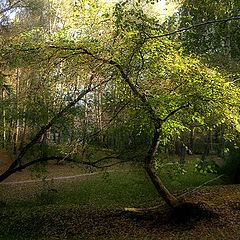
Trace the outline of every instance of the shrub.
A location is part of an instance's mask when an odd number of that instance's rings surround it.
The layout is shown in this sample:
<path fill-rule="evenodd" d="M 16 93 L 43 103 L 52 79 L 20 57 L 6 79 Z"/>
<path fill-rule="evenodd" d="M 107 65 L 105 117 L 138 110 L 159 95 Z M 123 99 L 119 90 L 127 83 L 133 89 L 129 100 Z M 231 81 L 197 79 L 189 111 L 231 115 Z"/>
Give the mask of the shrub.
<path fill-rule="evenodd" d="M 228 176 L 231 183 L 240 183 L 240 149 L 238 148 L 234 148 L 230 149 L 229 155 L 226 160 L 222 170 L 224 173 L 224 174 Z"/>
<path fill-rule="evenodd" d="M 213 173 L 217 173 L 219 172 L 219 168 L 215 162 L 211 160 L 204 161 L 200 160 L 196 163 L 195 167 L 195 171 L 200 173 L 202 174 Z"/>

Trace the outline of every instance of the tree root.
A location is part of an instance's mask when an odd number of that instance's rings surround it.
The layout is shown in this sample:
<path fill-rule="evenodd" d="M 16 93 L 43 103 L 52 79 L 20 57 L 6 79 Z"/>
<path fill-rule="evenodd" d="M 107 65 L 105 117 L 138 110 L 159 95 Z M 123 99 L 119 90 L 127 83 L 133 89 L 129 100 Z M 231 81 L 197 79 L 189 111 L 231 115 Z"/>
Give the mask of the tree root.
<path fill-rule="evenodd" d="M 160 224 L 170 223 L 177 224 L 193 222 L 198 221 L 202 219 L 207 219 L 218 216 L 214 210 L 212 206 L 211 206 L 206 202 L 196 202 L 184 201 L 180 203 L 180 204 L 173 208 L 171 208 L 165 205 L 161 205 L 149 208 L 125 208 L 124 211 L 125 216 L 132 218 L 136 220 L 148 220 L 153 221 Z"/>
<path fill-rule="evenodd" d="M 186 201 L 177 206 L 171 211 L 170 218 L 174 223 L 183 223 L 191 221 L 196 221 L 207 218 L 211 218 L 217 216 L 217 214 L 211 207 L 208 203 L 204 202 L 192 202 Z"/>
<path fill-rule="evenodd" d="M 157 206 L 146 208 L 124 208 L 125 213 L 126 212 L 133 213 L 143 213 L 148 212 L 155 211 L 161 207 L 161 206 L 165 206 L 163 205 L 159 205 Z"/>

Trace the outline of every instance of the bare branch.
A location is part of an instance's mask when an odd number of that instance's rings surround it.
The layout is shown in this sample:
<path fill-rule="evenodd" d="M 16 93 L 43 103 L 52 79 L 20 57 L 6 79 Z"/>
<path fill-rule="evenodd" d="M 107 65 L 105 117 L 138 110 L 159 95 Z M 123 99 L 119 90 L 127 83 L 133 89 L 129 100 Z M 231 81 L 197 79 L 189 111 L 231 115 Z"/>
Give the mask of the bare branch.
<path fill-rule="evenodd" d="M 97 165 L 95 164 L 97 164 L 104 161 L 105 160 L 116 159 L 120 159 L 120 155 L 116 155 L 112 154 L 114 155 L 104 157 L 97 160 L 91 163 L 95 166 Z"/>
<path fill-rule="evenodd" d="M 56 160 L 60 161 L 63 160 L 67 162 L 71 162 L 94 167 L 95 166 L 94 162 L 92 165 L 91 162 L 83 161 L 79 162 L 71 158 L 64 156 L 51 156 L 49 157 L 45 157 L 34 160 L 15 168 L 15 172 L 20 171 L 28 167 L 38 163 L 41 163 L 49 161 Z"/>
<path fill-rule="evenodd" d="M 88 93 L 92 91 L 104 83 L 101 83 L 93 87 L 91 86 L 91 82 L 88 87 L 81 92 L 77 98 L 72 101 L 55 115 L 45 126 L 43 126 L 30 142 L 24 147 L 14 162 L 10 165 L 9 169 L 13 169 L 14 168 L 19 164 L 21 160 L 25 155 L 28 150 L 39 140 L 46 131 L 52 127 L 55 122 L 65 114 L 78 102 Z"/>
<path fill-rule="evenodd" d="M 147 37 L 145 38 L 149 39 L 155 39 L 164 37 L 169 36 L 180 33 L 186 31 L 196 28 L 198 28 L 207 25 L 215 24 L 224 23 L 234 20 L 240 20 L 240 16 L 235 16 L 231 17 L 224 19 L 213 20 L 201 23 L 196 24 L 188 27 L 179 29 L 174 31 L 159 35 Z"/>
<path fill-rule="evenodd" d="M 21 171 L 25 169 L 26 168 L 38 163 L 41 163 L 54 160 L 63 160 L 68 162 L 72 162 L 81 164 L 94 167 L 97 168 L 103 168 L 98 166 L 93 163 L 85 161 L 83 161 L 79 162 L 71 158 L 64 156 L 52 156 L 50 157 L 45 157 L 37 159 L 36 159 L 25 164 L 20 165 L 17 167 L 12 168 L 8 168 L 4 173 L 0 175 L 0 182 L 1 182 L 13 174 L 19 171 Z"/>
<path fill-rule="evenodd" d="M 146 110 L 149 114 L 150 118 L 153 120 L 158 129 L 163 121 L 158 117 L 150 104 L 147 100 L 146 96 L 137 89 L 137 88 L 132 82 L 128 75 L 124 70 L 121 65 L 116 62 L 112 60 L 110 60 L 109 59 L 108 64 L 115 66 L 119 71 L 122 77 L 125 82 L 130 88 L 132 92 L 143 104 Z"/>
<path fill-rule="evenodd" d="M 44 163 L 44 162 L 57 160 L 59 161 L 63 160 L 68 162 L 72 162 L 78 164 L 89 166 L 99 169 L 102 169 L 111 167 L 115 165 L 131 161 L 129 159 L 116 162 L 106 165 L 101 166 L 97 165 L 99 163 L 105 160 L 110 159 L 116 159 L 119 157 L 117 156 L 113 157 L 109 156 L 110 157 L 104 157 L 94 162 L 84 161 L 78 161 L 72 158 L 64 156 L 51 156 L 49 157 L 45 157 L 36 159 L 27 163 L 14 168 L 10 168 L 0 175 L 0 182 L 1 182 L 6 179 L 10 176 L 15 173 L 23 170 L 29 167 L 38 163 Z"/>

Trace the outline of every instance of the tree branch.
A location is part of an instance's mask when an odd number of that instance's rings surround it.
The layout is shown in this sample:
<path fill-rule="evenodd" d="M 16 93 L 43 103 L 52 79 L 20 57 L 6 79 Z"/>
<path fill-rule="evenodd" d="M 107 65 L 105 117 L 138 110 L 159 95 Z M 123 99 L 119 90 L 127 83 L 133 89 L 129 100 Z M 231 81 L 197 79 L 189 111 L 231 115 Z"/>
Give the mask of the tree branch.
<path fill-rule="evenodd" d="M 177 112 L 181 110 L 190 106 L 189 104 L 181 106 L 180 107 L 174 110 L 167 115 L 163 120 L 163 122 L 166 122 L 168 119 L 169 118 L 175 114 Z"/>
<path fill-rule="evenodd" d="M 122 77 L 125 82 L 130 88 L 132 92 L 143 104 L 146 110 L 149 114 L 150 117 L 154 122 L 158 129 L 160 126 L 162 121 L 156 114 L 152 107 L 147 100 L 146 96 L 140 92 L 137 88 L 132 82 L 127 74 L 124 70 L 121 65 L 116 62 L 112 60 L 109 60 L 107 63 L 116 67 L 119 71 Z"/>
<path fill-rule="evenodd" d="M 19 1 L 14 2 L 10 5 L 7 7 L 0 10 L 0 15 L 4 14 L 4 13 L 9 11 L 18 5 L 21 1 L 22 0 L 17 0 Z"/>
<path fill-rule="evenodd" d="M 201 23 L 196 24 L 188 27 L 179 29 L 174 31 L 159 35 L 147 37 L 145 38 L 150 39 L 155 39 L 164 37 L 169 36 L 180 33 L 186 31 L 196 28 L 197 28 L 207 25 L 215 24 L 220 23 L 224 23 L 234 20 L 234 21 L 236 20 L 240 20 L 240 16 L 234 16 L 229 18 L 223 19 L 213 20 Z"/>
<path fill-rule="evenodd" d="M 93 167 L 99 169 L 108 168 L 121 163 L 129 162 L 131 160 L 124 160 L 113 163 L 106 165 L 101 166 L 97 165 L 99 163 L 107 159 L 109 159 L 118 158 L 119 156 L 114 157 L 108 156 L 110 157 L 104 157 L 93 162 L 83 161 L 81 161 L 79 162 L 71 158 L 64 156 L 52 156 L 48 157 L 45 157 L 36 159 L 27 163 L 14 168 L 10 168 L 0 175 L 0 182 L 1 182 L 10 176 L 15 173 L 23 170 L 29 167 L 38 163 L 41 163 L 49 161 L 58 160 L 58 161 L 63 160 L 69 162 L 77 163 L 80 164 Z"/>
<path fill-rule="evenodd" d="M 91 85 L 91 79 L 88 87 L 81 92 L 77 98 L 72 101 L 55 115 L 45 126 L 43 126 L 30 142 L 25 146 L 19 154 L 15 161 L 9 166 L 8 170 L 16 168 L 18 164 L 19 164 L 21 160 L 25 155 L 28 150 L 41 138 L 43 134 L 53 126 L 53 124 L 67 112 L 79 101 L 88 93 L 92 91 L 101 85 L 106 82 L 106 81 L 97 85 L 93 87 Z"/>
<path fill-rule="evenodd" d="M 0 175 L 0 182 L 1 182 L 13 174 L 19 171 L 21 171 L 28 167 L 38 163 L 42 163 L 47 161 L 56 160 L 63 160 L 69 162 L 79 163 L 85 165 L 91 166 L 97 168 L 103 168 L 98 166 L 93 163 L 85 161 L 78 162 L 75 160 L 71 158 L 64 156 L 53 156 L 49 157 L 45 157 L 34 160 L 22 165 L 20 165 L 17 167 L 12 168 L 8 168 L 4 173 Z"/>

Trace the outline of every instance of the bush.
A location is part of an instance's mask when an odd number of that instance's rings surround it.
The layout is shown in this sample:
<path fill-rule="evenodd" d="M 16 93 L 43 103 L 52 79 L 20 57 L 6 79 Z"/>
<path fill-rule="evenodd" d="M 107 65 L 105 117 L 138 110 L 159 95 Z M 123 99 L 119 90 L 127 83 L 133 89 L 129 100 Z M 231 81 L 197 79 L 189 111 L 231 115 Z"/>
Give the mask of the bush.
<path fill-rule="evenodd" d="M 195 167 L 195 171 L 200 173 L 202 174 L 213 173 L 217 173 L 219 172 L 219 168 L 215 162 L 211 160 L 204 161 L 200 160 L 196 163 Z"/>
<path fill-rule="evenodd" d="M 228 176 L 231 183 L 235 183 L 236 184 L 240 183 L 240 149 L 238 148 L 234 148 L 230 149 L 229 155 L 222 170 L 224 174 Z"/>

